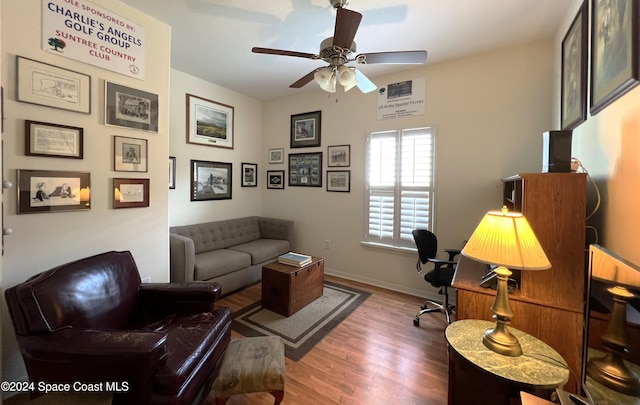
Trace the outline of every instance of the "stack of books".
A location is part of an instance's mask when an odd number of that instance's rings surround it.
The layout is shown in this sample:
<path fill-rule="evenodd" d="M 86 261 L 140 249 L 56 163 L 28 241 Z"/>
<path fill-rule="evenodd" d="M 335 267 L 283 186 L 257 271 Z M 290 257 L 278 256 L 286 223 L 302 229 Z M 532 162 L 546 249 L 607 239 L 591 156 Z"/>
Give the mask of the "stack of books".
<path fill-rule="evenodd" d="M 312 260 L 311 256 L 301 254 L 292 252 L 288 252 L 287 254 L 282 255 L 278 257 L 278 262 L 283 264 L 300 267 L 310 264 Z"/>

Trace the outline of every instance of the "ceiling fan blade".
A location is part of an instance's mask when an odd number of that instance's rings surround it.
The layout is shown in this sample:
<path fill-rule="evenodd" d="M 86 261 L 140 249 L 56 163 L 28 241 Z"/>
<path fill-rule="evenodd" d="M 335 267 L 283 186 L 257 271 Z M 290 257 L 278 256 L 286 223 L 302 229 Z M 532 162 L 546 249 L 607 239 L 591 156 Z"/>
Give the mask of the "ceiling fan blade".
<path fill-rule="evenodd" d="M 315 72 L 319 69 L 314 69 L 314 70 L 310 72 L 304 76 L 294 83 L 289 86 L 291 88 L 300 88 L 304 86 L 312 80 L 314 79 L 314 76 Z"/>
<path fill-rule="evenodd" d="M 337 12 L 334 32 L 333 41 L 333 45 L 337 46 L 341 48 L 350 49 L 362 18 L 361 14 L 357 12 L 342 8 L 337 8 Z"/>
<path fill-rule="evenodd" d="M 420 51 L 406 51 L 384 52 L 360 54 L 356 56 L 355 61 L 361 64 L 425 64 L 427 57 L 427 51 L 422 50 Z"/>
<path fill-rule="evenodd" d="M 253 47 L 251 52 L 256 53 L 287 56 L 306 58 L 311 59 L 319 59 L 319 56 L 314 54 L 301 52 L 282 50 L 269 48 Z"/>
<path fill-rule="evenodd" d="M 357 86 L 363 94 L 364 93 L 368 93 L 372 91 L 377 89 L 377 86 L 372 82 L 363 74 L 357 69 L 355 69 L 356 76 Z"/>

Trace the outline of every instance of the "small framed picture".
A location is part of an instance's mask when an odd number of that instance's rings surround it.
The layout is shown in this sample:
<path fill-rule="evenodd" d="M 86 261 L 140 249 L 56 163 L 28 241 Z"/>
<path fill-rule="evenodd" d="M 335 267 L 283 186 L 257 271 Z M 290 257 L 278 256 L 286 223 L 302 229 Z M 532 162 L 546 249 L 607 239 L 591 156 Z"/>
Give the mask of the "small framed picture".
<path fill-rule="evenodd" d="M 326 190 L 330 192 L 350 192 L 350 170 L 339 171 L 335 171 L 327 171 L 327 181 Z"/>
<path fill-rule="evenodd" d="M 105 125 L 137 129 L 152 132 L 158 132 L 158 95 L 105 81 Z"/>
<path fill-rule="evenodd" d="M 191 182 L 192 186 L 191 193 L 191 201 L 217 200 L 232 199 L 232 163 L 195 160 L 191 160 Z"/>
<path fill-rule="evenodd" d="M 176 179 L 176 157 L 171 157 L 170 155 L 169 160 L 169 189 L 175 189 Z"/>
<path fill-rule="evenodd" d="M 284 178 L 285 174 L 284 170 L 279 170 L 277 171 L 267 171 L 267 189 L 284 189 L 285 187 L 284 182 Z"/>
<path fill-rule="evenodd" d="M 23 102 L 88 114 L 91 112 L 91 76 L 22 57 L 17 56 L 17 100 Z"/>
<path fill-rule="evenodd" d="M 148 179 L 120 178 L 113 178 L 113 197 L 114 195 L 113 206 L 114 209 L 123 208 L 130 208 L 149 207 L 149 188 L 150 180 Z"/>
<path fill-rule="evenodd" d="M 234 107 L 189 94 L 186 94 L 187 143 L 233 149 L 234 131 Z"/>
<path fill-rule="evenodd" d="M 312 153 L 303 153 L 289 154 L 289 186 L 322 187 L 322 152 L 316 152 Z"/>
<path fill-rule="evenodd" d="M 25 155 L 30 156 L 39 156 L 65 158 L 79 159 L 83 159 L 83 128 L 35 121 L 25 120 Z"/>
<path fill-rule="evenodd" d="M 143 172 L 148 172 L 147 143 L 147 139 L 142 139 L 118 136 L 114 136 L 114 171 Z"/>
<path fill-rule="evenodd" d="M 350 145 L 337 145 L 335 146 L 328 146 L 328 161 L 327 163 L 328 167 L 350 167 Z"/>
<path fill-rule="evenodd" d="M 90 172 L 43 170 L 25 170 L 17 169 L 17 193 L 18 197 L 17 214 L 70 211 L 90 210 Z"/>
<path fill-rule="evenodd" d="M 315 111 L 306 113 L 294 115 L 291 116 L 291 130 L 290 147 L 293 148 L 321 146 L 321 111 Z"/>
<path fill-rule="evenodd" d="M 284 163 L 284 149 L 282 148 L 278 148 L 276 149 L 269 149 L 268 153 L 268 163 L 272 164 L 279 163 Z"/>
<path fill-rule="evenodd" d="M 257 164 L 249 163 L 242 163 L 241 166 L 242 180 L 241 187 L 257 187 Z"/>

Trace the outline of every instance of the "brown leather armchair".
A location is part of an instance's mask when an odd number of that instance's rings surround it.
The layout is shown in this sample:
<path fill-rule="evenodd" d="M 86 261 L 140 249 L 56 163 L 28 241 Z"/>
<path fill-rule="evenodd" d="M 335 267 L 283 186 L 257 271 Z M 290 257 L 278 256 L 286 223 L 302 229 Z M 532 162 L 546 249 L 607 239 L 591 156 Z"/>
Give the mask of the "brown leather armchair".
<path fill-rule="evenodd" d="M 231 318 L 229 308 L 214 308 L 214 302 L 221 294 L 218 284 L 196 283 L 142 284 L 135 262 L 130 252 L 111 251 L 62 265 L 34 276 L 23 283 L 6 290 L 5 295 L 19 345 L 30 380 L 38 389 L 39 383 L 102 383 L 101 390 L 113 391 L 114 403 L 143 404 L 198 404 L 205 399 L 218 372 L 224 352 L 230 340 Z M 43 392 L 33 392 L 32 397 L 40 396 Z"/>

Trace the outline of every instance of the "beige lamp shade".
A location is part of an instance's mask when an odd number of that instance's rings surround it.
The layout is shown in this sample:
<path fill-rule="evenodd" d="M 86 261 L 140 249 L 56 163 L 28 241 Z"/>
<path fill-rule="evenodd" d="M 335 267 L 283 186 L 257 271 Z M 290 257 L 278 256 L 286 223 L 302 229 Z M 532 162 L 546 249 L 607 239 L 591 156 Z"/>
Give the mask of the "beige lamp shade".
<path fill-rule="evenodd" d="M 462 254 L 479 262 L 520 270 L 543 270 L 552 267 L 527 220 L 521 213 L 509 212 L 504 206 L 502 211 L 491 211 L 486 214 L 462 250 Z"/>
<path fill-rule="evenodd" d="M 592 276 L 605 281 L 612 281 L 617 285 L 635 288 L 640 288 L 640 268 L 624 259 L 609 251 L 601 246 L 595 244 L 590 246 L 590 263 Z"/>

